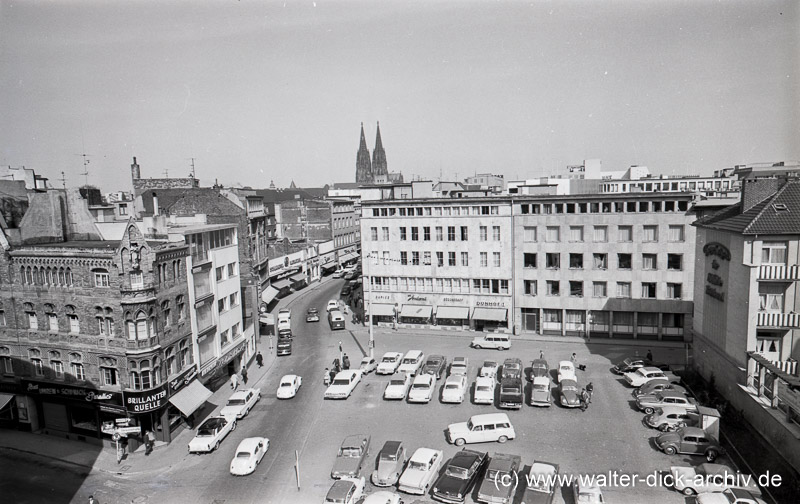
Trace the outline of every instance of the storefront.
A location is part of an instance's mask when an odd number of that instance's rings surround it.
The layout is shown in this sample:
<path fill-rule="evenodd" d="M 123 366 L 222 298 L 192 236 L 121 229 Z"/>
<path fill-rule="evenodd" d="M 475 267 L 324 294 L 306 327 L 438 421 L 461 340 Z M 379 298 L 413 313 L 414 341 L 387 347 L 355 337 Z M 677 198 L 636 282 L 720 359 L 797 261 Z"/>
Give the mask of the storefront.
<path fill-rule="evenodd" d="M 339 264 L 342 266 L 347 266 L 355 264 L 359 258 L 359 254 L 354 249 L 349 250 L 339 250 Z"/>
<path fill-rule="evenodd" d="M 169 383 L 163 383 L 157 387 L 144 391 L 127 390 L 123 392 L 125 407 L 129 416 L 135 419 L 134 425 L 141 426 L 141 434 L 139 438 L 139 442 L 146 431 L 151 430 L 155 435 L 157 440 L 169 442 L 170 436 L 168 409 Z"/>
<path fill-rule="evenodd" d="M 392 326 L 395 321 L 396 309 L 395 304 L 373 303 L 370 308 L 373 322 L 374 325 L 383 326 Z"/>
<path fill-rule="evenodd" d="M 400 312 L 399 319 L 400 323 L 409 324 L 429 324 L 432 322 L 431 317 L 433 307 L 429 305 L 420 305 L 404 304 Z"/>
<path fill-rule="evenodd" d="M 484 307 L 477 307 L 473 309 L 472 318 L 473 328 L 478 331 L 495 331 L 508 329 L 508 311 L 506 308 Z"/>
<path fill-rule="evenodd" d="M 289 279 L 291 285 L 291 289 L 295 291 L 299 290 L 303 288 L 308 284 L 307 279 L 305 274 L 299 273 L 298 274 L 292 275 Z"/>
<path fill-rule="evenodd" d="M 0 393 L 0 427 L 11 427 L 16 425 L 18 415 L 15 408 L 15 395 L 10 393 Z"/>
<path fill-rule="evenodd" d="M 337 266 L 335 252 L 330 252 L 320 256 L 320 268 L 321 274 L 326 275 L 331 273 L 336 270 Z"/>
<path fill-rule="evenodd" d="M 168 415 L 171 436 L 174 437 L 184 427 L 193 428 L 195 424 L 195 413 L 202 409 L 207 400 L 214 394 L 197 379 L 197 370 L 193 368 L 184 372 L 180 376 L 169 382 L 170 395 L 168 400 L 169 404 Z"/>
<path fill-rule="evenodd" d="M 469 307 L 461 306 L 439 306 L 436 308 L 435 321 L 436 325 L 440 326 L 455 327 L 469 327 Z"/>
<path fill-rule="evenodd" d="M 241 365 L 241 358 L 245 349 L 246 341 L 241 341 L 226 351 L 217 359 L 211 364 L 207 365 L 201 369 L 200 376 L 200 381 L 211 390 L 215 390 L 233 374 L 239 372 Z"/>

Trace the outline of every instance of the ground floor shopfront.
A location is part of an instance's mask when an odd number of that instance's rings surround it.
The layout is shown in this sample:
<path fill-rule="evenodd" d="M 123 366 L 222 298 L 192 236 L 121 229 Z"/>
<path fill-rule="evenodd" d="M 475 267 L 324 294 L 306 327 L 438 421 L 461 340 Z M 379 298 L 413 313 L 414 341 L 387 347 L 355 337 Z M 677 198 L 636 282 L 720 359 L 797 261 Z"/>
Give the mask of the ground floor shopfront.
<path fill-rule="evenodd" d="M 532 332 L 545 335 L 577 336 L 589 338 L 602 338 L 677 341 L 684 341 L 684 336 L 688 331 L 686 324 L 690 323 L 688 314 L 676 313 L 593 310 L 578 310 L 563 308 L 535 308 L 521 307 L 515 320 L 517 332 Z"/>

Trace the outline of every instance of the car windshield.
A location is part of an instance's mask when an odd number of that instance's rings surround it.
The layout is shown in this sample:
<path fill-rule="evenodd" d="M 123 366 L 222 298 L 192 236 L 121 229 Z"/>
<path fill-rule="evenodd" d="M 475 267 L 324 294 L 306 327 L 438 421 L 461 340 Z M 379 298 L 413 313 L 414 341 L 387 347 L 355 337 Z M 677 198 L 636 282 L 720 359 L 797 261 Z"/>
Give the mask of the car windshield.
<path fill-rule="evenodd" d="M 451 390 L 459 389 L 460 388 L 459 384 L 454 384 L 450 383 L 452 384 L 446 384 L 445 388 Z"/>
<path fill-rule="evenodd" d="M 335 379 L 332 384 L 333 385 L 342 385 L 346 386 L 350 384 L 350 381 L 347 379 Z"/>
<path fill-rule="evenodd" d="M 412 469 L 424 471 L 427 470 L 427 464 L 423 462 L 415 461 L 410 461 L 408 467 L 410 469 Z"/>
<path fill-rule="evenodd" d="M 342 456 L 345 457 L 360 457 L 360 449 L 358 448 L 344 448 L 342 451 Z"/>
<path fill-rule="evenodd" d="M 564 383 L 566 384 L 562 384 L 562 390 L 566 390 L 575 391 L 577 390 L 577 386 L 569 383 Z"/>
<path fill-rule="evenodd" d="M 245 451 L 241 451 L 243 452 L 239 452 L 236 454 L 236 458 L 241 458 L 245 459 L 250 458 L 251 454 L 252 453 Z"/>
<path fill-rule="evenodd" d="M 502 388 L 502 392 L 505 393 L 511 394 L 516 393 L 520 393 L 520 389 L 519 387 L 515 385 L 510 385 L 512 386 L 503 386 Z"/>
<path fill-rule="evenodd" d="M 519 363 L 518 363 L 512 362 L 514 363 L 508 363 L 503 366 L 510 371 L 514 371 L 519 369 L 520 367 Z"/>
<path fill-rule="evenodd" d="M 492 469 L 487 471 L 485 478 L 492 481 L 503 481 L 502 477 L 503 478 L 510 474 L 505 471 L 499 471 L 495 469 Z"/>
<path fill-rule="evenodd" d="M 216 431 L 216 429 L 212 428 L 202 428 L 198 429 L 197 436 L 199 437 L 203 437 L 214 436 Z"/>
<path fill-rule="evenodd" d="M 392 461 L 396 461 L 397 459 L 397 454 L 395 453 L 382 453 L 380 454 L 380 458 L 381 460 Z"/>
<path fill-rule="evenodd" d="M 396 357 L 392 356 L 386 356 L 388 357 L 383 357 L 382 362 L 386 362 L 391 363 L 396 362 Z"/>
<path fill-rule="evenodd" d="M 544 492 L 550 492 L 550 486 L 548 483 L 548 479 L 551 475 L 541 474 L 531 474 L 528 478 L 528 482 L 529 484 L 527 488 L 533 490 Z"/>
<path fill-rule="evenodd" d="M 412 385 L 412 388 L 415 389 L 419 390 L 422 389 L 428 389 L 430 388 L 429 384 L 425 383 L 420 383 Z"/>
<path fill-rule="evenodd" d="M 238 406 L 246 404 L 244 399 L 230 399 L 226 402 L 228 406 Z"/>
<path fill-rule="evenodd" d="M 401 379 L 394 379 L 390 380 L 390 385 L 399 386 L 403 386 L 405 383 L 405 381 Z"/>
<path fill-rule="evenodd" d="M 404 364 L 412 364 L 416 362 L 416 360 L 412 358 L 406 358 L 401 362 Z"/>
<path fill-rule="evenodd" d="M 548 390 L 549 387 L 547 385 L 543 384 L 538 384 L 533 386 L 533 389 L 539 391 L 544 391 Z"/>
<path fill-rule="evenodd" d="M 481 385 L 482 386 L 477 386 L 476 389 L 478 391 L 488 392 L 492 390 L 489 386 Z"/>
<path fill-rule="evenodd" d="M 492 361 L 486 361 L 483 363 L 483 367 L 488 368 L 493 368 L 497 367 L 497 363 Z"/>
<path fill-rule="evenodd" d="M 446 471 L 446 474 L 449 476 L 460 479 L 468 479 L 468 472 L 465 468 L 449 466 Z"/>
<path fill-rule="evenodd" d="M 560 370 L 563 371 L 570 371 L 572 369 L 571 366 L 567 365 L 563 365 L 565 366 L 561 366 Z"/>
<path fill-rule="evenodd" d="M 290 382 L 282 382 L 280 385 L 280 387 L 292 387 L 292 383 Z"/>

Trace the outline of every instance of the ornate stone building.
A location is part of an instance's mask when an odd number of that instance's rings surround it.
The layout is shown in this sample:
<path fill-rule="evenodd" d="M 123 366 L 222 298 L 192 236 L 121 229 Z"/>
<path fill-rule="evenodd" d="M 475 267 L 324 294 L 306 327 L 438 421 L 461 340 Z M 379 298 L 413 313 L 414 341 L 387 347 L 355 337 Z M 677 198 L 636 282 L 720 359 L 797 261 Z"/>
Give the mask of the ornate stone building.
<path fill-rule="evenodd" d="M 363 124 L 362 122 L 361 127 L 360 147 L 357 153 L 356 168 L 356 182 L 362 184 L 386 183 L 393 179 L 397 179 L 398 174 L 389 174 L 387 167 L 387 163 L 385 151 L 382 145 L 379 123 L 378 122 L 374 151 L 370 161 L 370 154 L 366 144 Z M 400 179 L 402 182 L 402 175 Z"/>

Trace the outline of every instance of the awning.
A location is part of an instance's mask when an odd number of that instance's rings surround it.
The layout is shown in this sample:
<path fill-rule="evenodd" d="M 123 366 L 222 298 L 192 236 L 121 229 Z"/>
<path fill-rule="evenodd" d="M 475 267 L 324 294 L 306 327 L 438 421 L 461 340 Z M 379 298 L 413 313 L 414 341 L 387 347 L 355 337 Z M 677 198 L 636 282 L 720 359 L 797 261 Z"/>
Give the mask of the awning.
<path fill-rule="evenodd" d="M 345 253 L 341 258 L 340 256 L 340 261 L 349 261 L 358 257 L 358 254 L 351 252 L 347 252 L 349 253 Z"/>
<path fill-rule="evenodd" d="M 266 287 L 261 296 L 263 302 L 268 304 L 276 297 L 279 292 L 279 290 L 270 285 Z"/>
<path fill-rule="evenodd" d="M 187 386 L 177 392 L 174 396 L 170 397 L 169 402 L 182 412 L 187 417 L 193 413 L 214 394 L 196 379 Z"/>
<path fill-rule="evenodd" d="M 4 409 L 14 398 L 14 394 L 10 394 L 0 393 L 0 410 Z"/>
<path fill-rule="evenodd" d="M 504 322 L 507 321 L 507 309 L 503 308 L 474 308 L 472 319 Z"/>
<path fill-rule="evenodd" d="M 285 279 L 284 280 L 280 280 L 271 284 L 271 286 L 279 290 L 279 291 L 290 287 L 291 283 L 289 280 Z"/>
<path fill-rule="evenodd" d="M 331 263 L 327 263 L 320 266 L 322 270 L 326 270 L 335 269 L 337 266 L 338 265 L 334 262 L 329 262 Z"/>
<path fill-rule="evenodd" d="M 394 316 L 394 305 L 391 304 L 377 303 L 370 304 L 371 308 L 372 315 L 377 316 Z"/>
<path fill-rule="evenodd" d="M 297 274 L 290 277 L 289 276 L 289 280 L 293 283 L 297 283 L 299 282 L 306 281 L 307 279 L 306 275 L 301 273 L 302 274 Z"/>
<path fill-rule="evenodd" d="M 442 306 L 438 306 L 436 313 L 436 317 L 444 319 L 469 319 L 469 307 L 462 307 Z"/>
<path fill-rule="evenodd" d="M 275 319 L 273 314 L 269 313 L 264 313 L 259 316 L 259 322 L 260 322 L 267 325 L 275 325 Z"/>
<path fill-rule="evenodd" d="M 424 305 L 403 305 L 400 315 L 402 317 L 426 318 L 430 318 L 432 311 L 432 306 Z"/>

